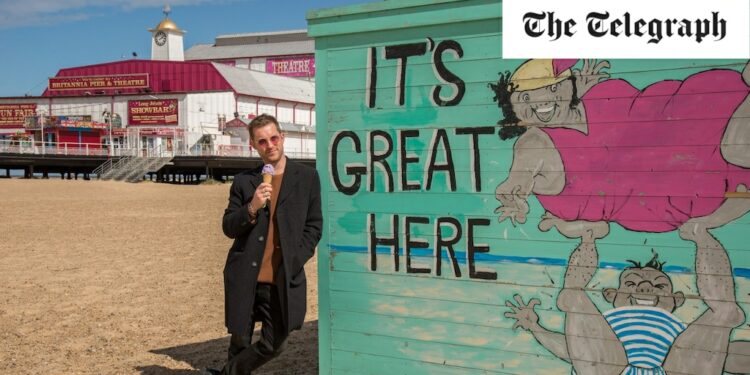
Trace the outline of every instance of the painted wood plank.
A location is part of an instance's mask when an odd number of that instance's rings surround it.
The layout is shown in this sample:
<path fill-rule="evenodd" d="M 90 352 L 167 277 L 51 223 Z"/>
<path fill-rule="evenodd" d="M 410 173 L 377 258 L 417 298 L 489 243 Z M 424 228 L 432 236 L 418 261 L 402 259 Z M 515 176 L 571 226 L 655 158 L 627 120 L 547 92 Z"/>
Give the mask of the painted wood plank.
<path fill-rule="evenodd" d="M 403 272 L 373 272 L 365 270 L 357 271 L 331 271 L 331 290 L 390 295 L 405 297 L 415 297 L 442 301 L 446 300 L 487 305 L 505 306 L 505 301 L 513 301 L 514 296 L 518 294 L 526 299 L 537 298 L 543 302 L 539 309 L 554 309 L 556 305 L 556 297 L 562 285 L 538 278 L 538 285 L 525 279 L 505 280 L 477 280 L 464 277 L 460 278 L 434 277 L 422 274 L 407 274 Z M 686 299 L 685 306 L 675 312 L 686 322 L 692 321 L 705 310 L 705 306 L 697 294 L 694 285 L 694 277 L 687 275 L 670 275 L 675 285 L 675 289 L 684 292 Z M 588 291 L 589 296 L 602 312 L 613 308 L 603 297 L 602 290 L 609 287 L 616 288 L 618 284 L 619 272 L 614 270 L 599 270 Z M 501 265 L 496 267 L 486 267 L 483 269 L 493 269 L 503 275 L 515 275 L 532 274 L 523 265 Z M 738 287 L 736 299 L 741 306 L 750 305 L 750 283 L 743 281 Z M 740 329 L 748 329 L 743 325 Z"/>
<path fill-rule="evenodd" d="M 439 300 L 417 297 L 408 297 L 380 294 L 375 291 L 368 293 L 333 290 L 331 294 L 332 298 L 331 310 L 336 311 L 344 311 L 368 314 L 386 315 L 396 317 L 416 317 L 440 323 L 460 323 L 490 329 L 512 329 L 514 321 L 503 316 L 505 312 L 510 310 L 501 300 L 499 304 L 481 304 L 448 300 Z M 546 304 L 537 308 L 540 317 L 540 321 L 545 327 L 557 331 L 562 331 L 564 314 Z M 548 302 L 552 300 L 544 300 Z"/>
<path fill-rule="evenodd" d="M 515 352 L 512 345 L 508 345 L 508 350 L 500 350 L 474 346 L 454 345 L 414 339 L 346 331 L 334 330 L 333 349 L 350 350 L 392 358 L 411 360 L 417 359 L 422 362 L 436 365 L 453 366 L 460 368 L 483 370 L 499 374 L 525 374 L 524 364 L 532 361 L 538 366 L 537 370 L 550 374 L 560 370 L 560 360 L 546 355 L 533 355 Z"/>
<path fill-rule="evenodd" d="M 397 358 L 375 355 L 344 350 L 332 350 L 334 374 L 347 375 L 352 371 L 366 375 L 381 375 L 385 374 L 402 375 L 488 375 L 495 374 L 492 372 L 468 368 L 461 368 L 444 365 L 437 365 L 414 360 L 405 360 Z"/>
<path fill-rule="evenodd" d="M 398 35 L 403 37 L 399 39 L 398 44 L 425 42 L 429 37 L 436 44 L 444 40 L 453 40 L 459 43 L 464 51 L 464 56 L 457 60 L 463 61 L 484 60 L 490 59 L 502 65 L 507 65 L 510 70 L 525 60 L 519 59 L 511 59 L 501 60 L 502 52 L 495 48 L 487 48 L 487 45 L 500 45 L 501 39 L 500 29 L 496 23 L 490 20 L 473 24 L 468 29 L 461 33 L 451 32 L 442 27 L 428 28 L 416 30 L 405 30 Z M 327 74 L 334 77 L 341 73 L 364 70 L 366 69 L 366 58 L 369 48 L 376 48 L 378 53 L 378 60 L 377 67 L 382 68 L 395 68 L 398 64 L 397 59 L 385 59 L 381 50 L 387 46 L 395 45 L 393 39 L 378 38 L 374 40 L 370 38 L 362 38 L 362 43 L 333 48 L 326 50 L 331 62 L 328 66 L 324 67 Z M 430 55 L 426 54 L 421 56 L 414 56 L 409 59 L 410 66 L 424 64 L 431 62 Z M 447 52 L 445 61 L 454 61 L 456 57 Z M 338 86 L 328 85 L 327 90 L 339 90 Z"/>
<path fill-rule="evenodd" d="M 368 126 L 377 130 L 377 124 L 386 124 L 398 122 L 400 127 L 431 124 L 438 124 L 452 126 L 467 122 L 467 112 L 472 114 L 470 121 L 475 126 L 495 126 L 500 117 L 500 112 L 495 103 L 488 102 L 487 104 L 473 105 L 466 105 L 458 107 L 449 107 L 439 110 L 433 107 L 411 108 L 403 108 L 383 110 L 366 117 L 365 121 L 361 113 L 353 111 L 331 112 L 327 114 L 326 120 L 329 124 L 329 130 L 346 128 L 347 129 L 362 129 Z M 430 99 L 424 98 L 425 103 Z"/>
<path fill-rule="evenodd" d="M 437 322 L 416 318 L 407 318 L 355 313 L 340 311 L 334 311 L 333 329 L 334 335 L 334 340 L 339 331 L 362 333 L 372 337 L 381 336 L 424 343 L 424 346 L 441 346 L 471 350 L 479 347 L 478 351 L 491 351 L 496 352 L 495 356 L 502 357 L 504 352 L 519 359 L 521 363 L 538 360 L 545 361 L 552 364 L 560 360 L 538 345 L 528 333 L 520 331 L 515 332 L 505 329 L 499 329 L 495 330 L 463 324 Z M 350 344 L 350 348 L 370 354 L 370 342 L 364 342 L 359 345 Z M 469 363 L 462 363 L 462 367 L 469 367 Z M 363 324 L 363 319 L 367 319 L 368 324 Z M 438 362 L 432 359 L 424 362 Z M 485 367 L 476 366 L 480 369 L 488 369 Z M 498 371 L 497 367 L 490 370 Z"/>
<path fill-rule="evenodd" d="M 379 111 L 402 109 L 402 105 L 396 102 L 397 90 L 395 86 L 395 75 L 383 74 L 377 78 L 384 80 L 387 86 L 378 88 L 376 106 L 373 110 L 366 107 L 365 93 L 367 89 L 364 85 L 356 90 L 331 92 L 332 104 L 330 108 L 330 114 L 344 114 L 355 111 L 365 116 L 374 115 Z M 454 94 L 454 88 L 440 82 L 437 78 L 433 78 L 431 83 L 420 85 L 410 85 L 405 89 L 404 106 L 413 109 L 432 109 L 436 107 L 431 100 L 433 91 L 436 86 L 440 85 L 442 97 L 449 97 Z M 487 85 L 491 78 L 472 82 L 465 82 L 466 92 L 461 101 L 461 107 L 472 106 L 480 106 L 491 102 L 494 95 Z M 500 120 L 498 108 L 498 117 L 495 121 Z"/>
<path fill-rule="evenodd" d="M 357 4 L 332 8 L 318 9 L 313 9 L 308 11 L 306 17 L 310 21 L 323 18 L 340 17 L 364 13 L 368 14 L 383 11 L 426 6 L 434 4 L 457 2 L 461 0 L 403 0 L 398 2 L 378 2 L 363 4 Z"/>
<path fill-rule="evenodd" d="M 324 18 L 318 23 L 319 15 L 309 18 L 309 35 L 316 37 L 322 37 L 342 34 L 361 33 L 395 29 L 411 28 L 481 20 L 492 18 L 499 18 L 501 14 L 501 7 L 499 2 L 488 0 L 468 1 L 457 4 L 461 9 L 460 13 L 455 13 L 456 5 L 449 3 L 423 7 L 418 13 L 414 13 L 400 9 L 393 12 L 353 12 L 339 18 L 334 22 L 326 22 Z"/>

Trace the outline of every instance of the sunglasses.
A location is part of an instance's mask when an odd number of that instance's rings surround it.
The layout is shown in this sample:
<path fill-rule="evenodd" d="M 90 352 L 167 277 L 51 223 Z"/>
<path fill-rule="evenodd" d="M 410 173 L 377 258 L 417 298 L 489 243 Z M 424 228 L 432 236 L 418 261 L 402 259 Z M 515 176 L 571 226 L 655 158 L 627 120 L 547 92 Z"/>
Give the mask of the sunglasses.
<path fill-rule="evenodd" d="M 258 139 L 257 143 L 259 147 L 264 148 L 269 146 L 269 144 L 278 145 L 279 141 L 281 140 L 281 136 L 277 135 L 273 135 L 275 136 L 272 136 L 268 139 Z"/>

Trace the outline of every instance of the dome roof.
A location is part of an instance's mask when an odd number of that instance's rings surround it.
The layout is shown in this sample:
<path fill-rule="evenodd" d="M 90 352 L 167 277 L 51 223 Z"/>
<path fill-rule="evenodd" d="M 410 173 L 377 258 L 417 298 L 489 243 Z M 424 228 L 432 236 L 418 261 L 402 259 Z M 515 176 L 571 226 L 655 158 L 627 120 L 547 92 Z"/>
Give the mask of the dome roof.
<path fill-rule="evenodd" d="M 156 26 L 155 30 L 166 30 L 181 31 L 177 25 L 170 19 L 169 18 L 165 18 Z"/>

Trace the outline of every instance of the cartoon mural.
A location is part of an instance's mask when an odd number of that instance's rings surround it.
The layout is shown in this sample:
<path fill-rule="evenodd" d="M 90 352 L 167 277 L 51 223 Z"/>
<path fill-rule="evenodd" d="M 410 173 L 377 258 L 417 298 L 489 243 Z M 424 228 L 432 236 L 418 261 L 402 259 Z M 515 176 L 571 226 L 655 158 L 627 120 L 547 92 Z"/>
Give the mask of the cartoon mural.
<path fill-rule="evenodd" d="M 502 8 L 500 0 L 382 2 L 309 13 L 309 32 L 316 40 L 317 166 L 321 176 L 323 208 L 327 223 L 319 249 L 319 328 L 320 372 L 324 374 L 507 374 L 511 375 L 666 374 L 750 374 L 750 177 L 750 70 L 744 60 L 519 60 L 503 58 Z"/>
<path fill-rule="evenodd" d="M 574 69 L 577 60 L 528 60 L 512 73 L 506 72 L 491 87 L 503 114 L 500 133 L 502 140 L 517 138 L 513 148 L 513 159 L 508 178 L 496 187 L 499 222 L 526 223 L 529 198 L 533 193 L 546 212 L 538 226 L 542 232 L 554 228 L 564 236 L 581 241 L 569 257 L 562 289 L 556 299 L 557 307 L 565 313 L 564 332 L 554 332 L 541 326 L 534 308 L 540 301 L 532 297 L 527 304 L 519 294 L 505 304 L 510 308 L 504 317 L 516 320 L 515 326 L 530 331 L 538 342 L 557 357 L 571 363 L 577 374 L 693 374 L 750 373 L 748 342 L 730 342 L 731 331 L 745 322 L 745 314 L 735 298 L 735 284 L 729 257 L 721 242 L 710 232 L 750 213 L 750 126 L 746 126 L 750 111 L 750 70 L 747 65 L 742 72 L 714 68 L 680 80 L 659 81 L 640 91 L 623 79 L 609 79 L 607 61 L 584 60 L 580 69 Z M 662 233 L 676 231 L 682 239 L 693 244 L 698 295 L 707 308 L 694 322 L 684 323 L 672 313 L 686 301 L 684 293 L 676 290 L 656 254 L 644 265 L 634 261 L 619 276 L 619 286 L 602 290 L 603 298 L 615 308 L 602 313 L 587 292 L 595 288 L 590 284 L 599 267 L 597 241 L 608 236 L 612 223 L 634 232 Z"/>

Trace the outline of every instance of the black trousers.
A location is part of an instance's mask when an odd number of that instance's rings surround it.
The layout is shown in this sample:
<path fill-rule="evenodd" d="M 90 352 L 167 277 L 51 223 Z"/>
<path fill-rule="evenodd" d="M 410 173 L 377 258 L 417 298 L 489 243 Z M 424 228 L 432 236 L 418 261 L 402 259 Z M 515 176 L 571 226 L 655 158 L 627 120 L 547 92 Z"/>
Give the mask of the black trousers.
<path fill-rule="evenodd" d="M 278 288 L 271 284 L 260 283 L 256 286 L 255 299 L 251 319 L 248 329 L 245 334 L 232 334 L 228 354 L 228 361 L 222 371 L 222 375 L 250 375 L 252 371 L 256 369 L 277 356 L 285 349 L 288 333 L 284 325 Z M 259 321 L 262 325 L 260 337 L 255 343 L 251 343 L 252 336 L 255 325 Z"/>

